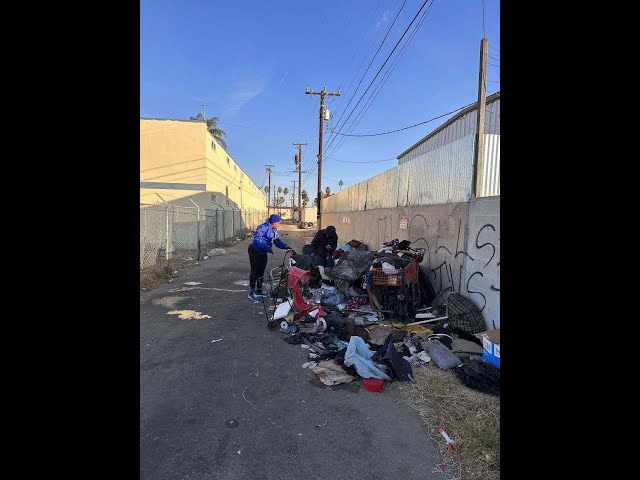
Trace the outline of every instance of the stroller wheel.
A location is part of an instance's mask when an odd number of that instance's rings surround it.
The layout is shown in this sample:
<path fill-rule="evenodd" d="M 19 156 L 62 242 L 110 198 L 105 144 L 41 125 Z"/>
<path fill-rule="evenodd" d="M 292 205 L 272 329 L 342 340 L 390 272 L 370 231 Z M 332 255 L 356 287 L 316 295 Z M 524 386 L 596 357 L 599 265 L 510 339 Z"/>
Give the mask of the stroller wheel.
<path fill-rule="evenodd" d="M 285 329 L 287 329 L 289 325 L 290 324 L 286 321 L 281 321 L 280 326 L 280 328 Z"/>
<path fill-rule="evenodd" d="M 277 326 L 277 322 L 272 320 L 268 322 L 267 326 L 269 330 L 275 330 Z"/>

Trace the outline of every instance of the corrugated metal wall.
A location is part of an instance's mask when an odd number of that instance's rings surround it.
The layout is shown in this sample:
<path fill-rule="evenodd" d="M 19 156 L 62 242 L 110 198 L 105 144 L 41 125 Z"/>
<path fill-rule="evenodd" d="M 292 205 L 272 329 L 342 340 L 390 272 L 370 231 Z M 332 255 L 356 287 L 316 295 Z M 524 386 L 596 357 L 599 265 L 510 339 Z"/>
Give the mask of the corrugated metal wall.
<path fill-rule="evenodd" d="M 474 109 L 462 115 L 450 124 L 440 130 L 436 129 L 437 133 L 428 135 L 420 143 L 403 155 L 398 158 L 400 164 L 407 162 L 428 152 L 442 147 L 459 139 L 467 136 L 476 134 L 477 109 Z M 485 134 L 500 134 L 500 96 L 492 101 L 487 102 L 485 109 Z"/>
<path fill-rule="evenodd" d="M 471 197 L 471 191 L 473 168 L 473 136 L 468 136 L 421 156 L 408 163 L 400 165 L 350 187 L 337 194 L 322 200 L 322 211 L 327 212 L 339 212 L 358 211 L 367 210 L 378 208 L 392 208 L 400 206 L 428 205 L 467 202 Z"/>
<path fill-rule="evenodd" d="M 474 148 L 476 127 L 476 108 L 464 114 L 449 125 L 399 158 L 399 165 L 393 168 L 348 188 L 322 201 L 322 210 L 326 212 L 342 212 L 367 210 L 371 209 L 467 202 L 472 198 Z M 500 97 L 486 104 L 485 137 L 481 186 L 477 197 L 500 196 Z"/>
<path fill-rule="evenodd" d="M 478 197 L 495 196 L 500 195 L 500 135 L 489 134 L 485 136 L 483 163 L 483 167 L 481 188 Z"/>

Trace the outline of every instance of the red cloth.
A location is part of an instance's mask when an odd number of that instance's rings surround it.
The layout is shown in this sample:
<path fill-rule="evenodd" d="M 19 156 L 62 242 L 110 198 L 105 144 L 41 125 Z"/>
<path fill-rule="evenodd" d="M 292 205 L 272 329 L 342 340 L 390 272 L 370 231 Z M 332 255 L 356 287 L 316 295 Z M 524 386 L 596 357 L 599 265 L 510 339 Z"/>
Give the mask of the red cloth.
<path fill-rule="evenodd" d="M 303 283 L 307 283 L 312 275 L 310 271 L 303 270 L 297 267 L 293 266 L 288 269 L 287 284 L 287 288 L 294 288 L 299 282 Z"/>

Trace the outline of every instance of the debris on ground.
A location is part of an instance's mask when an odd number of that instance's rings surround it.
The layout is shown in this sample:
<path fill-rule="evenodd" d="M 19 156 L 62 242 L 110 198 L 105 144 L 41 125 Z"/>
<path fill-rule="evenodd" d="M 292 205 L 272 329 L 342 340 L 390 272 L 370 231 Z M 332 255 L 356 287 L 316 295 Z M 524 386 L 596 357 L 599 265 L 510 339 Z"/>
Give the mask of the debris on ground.
<path fill-rule="evenodd" d="M 342 383 L 359 382 L 369 392 L 385 392 L 385 382 L 398 382 L 402 398 L 418 412 L 428 426 L 433 440 L 441 447 L 447 478 L 494 480 L 500 476 L 500 457 L 499 452 L 500 386 L 499 371 L 500 345 L 499 330 L 486 330 L 482 314 L 469 298 L 445 288 L 436 294 L 426 273 L 419 267 L 426 253 L 425 248 L 412 248 L 409 241 L 392 240 L 369 252 L 367 245 L 354 239 L 333 252 L 333 266 L 318 267 L 305 246 L 302 254 L 292 251 L 279 268 L 272 269 L 263 279 L 263 304 L 267 327 L 282 334 L 283 341 L 306 350 L 307 360 L 301 367 L 309 368 L 322 383 L 332 387 Z"/>
<path fill-rule="evenodd" d="M 203 284 L 200 282 L 190 281 L 188 282 L 184 282 L 184 285 L 194 286 L 201 285 Z"/>
<path fill-rule="evenodd" d="M 215 249 L 211 249 L 208 253 L 209 256 L 213 256 L 226 255 L 227 253 L 225 249 L 221 248 L 213 248 Z"/>

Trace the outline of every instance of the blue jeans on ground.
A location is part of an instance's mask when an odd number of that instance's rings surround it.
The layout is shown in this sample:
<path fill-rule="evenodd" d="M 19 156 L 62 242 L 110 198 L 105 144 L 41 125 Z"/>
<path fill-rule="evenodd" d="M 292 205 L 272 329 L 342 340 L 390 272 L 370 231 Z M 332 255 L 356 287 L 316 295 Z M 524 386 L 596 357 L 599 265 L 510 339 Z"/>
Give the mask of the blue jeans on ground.
<path fill-rule="evenodd" d="M 330 268 L 334 267 L 335 264 L 333 258 L 329 257 L 325 258 L 318 255 L 317 257 L 316 255 L 316 266 L 330 267 Z"/>

